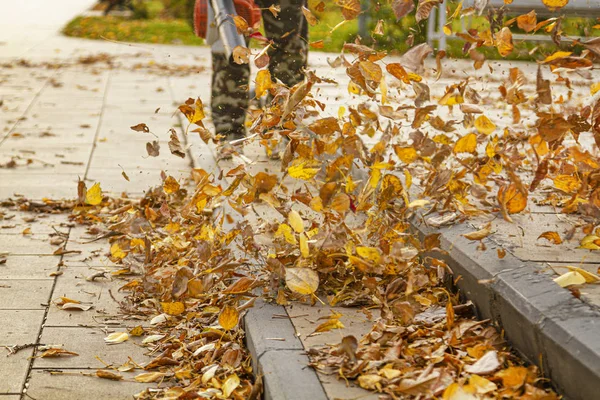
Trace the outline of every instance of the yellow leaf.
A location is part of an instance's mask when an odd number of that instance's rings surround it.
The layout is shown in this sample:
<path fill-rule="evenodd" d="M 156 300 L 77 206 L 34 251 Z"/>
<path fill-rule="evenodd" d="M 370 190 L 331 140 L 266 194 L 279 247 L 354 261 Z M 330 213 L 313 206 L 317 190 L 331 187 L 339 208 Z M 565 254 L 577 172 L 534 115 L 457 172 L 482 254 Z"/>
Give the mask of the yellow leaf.
<path fill-rule="evenodd" d="M 181 302 L 161 302 L 161 306 L 165 314 L 176 316 L 182 314 L 185 310 L 185 305 Z"/>
<path fill-rule="evenodd" d="M 543 63 L 549 63 L 549 62 L 568 57 L 572 55 L 572 52 L 564 51 L 557 51 L 551 55 L 546 57 L 542 62 Z"/>
<path fill-rule="evenodd" d="M 394 146 L 394 150 L 399 159 L 403 162 L 407 164 L 409 164 L 413 162 L 418 158 L 418 154 L 416 150 L 412 147 L 408 147 Z"/>
<path fill-rule="evenodd" d="M 542 2 L 549 10 L 554 11 L 559 9 L 567 5 L 569 1 L 570 0 L 542 0 Z"/>
<path fill-rule="evenodd" d="M 242 16 L 238 15 L 233 15 L 232 17 L 234 21 L 234 23 L 237 29 L 238 34 L 242 34 L 246 32 L 247 31 L 249 27 L 247 22 Z"/>
<path fill-rule="evenodd" d="M 470 133 L 460 138 L 456 143 L 453 150 L 454 154 L 465 153 L 475 153 L 477 145 L 477 137 L 475 133 Z"/>
<path fill-rule="evenodd" d="M 292 231 L 292 229 L 289 225 L 285 224 L 280 224 L 277 230 L 274 235 L 277 239 L 277 237 L 281 237 L 283 236 L 287 243 L 294 245 L 298 243 Z"/>
<path fill-rule="evenodd" d="M 205 118 L 202 101 L 198 97 L 195 101 L 190 97 L 185 103 L 179 106 L 179 110 L 185 115 L 188 120 L 190 124 L 196 124 Z"/>
<path fill-rule="evenodd" d="M 127 254 L 120 246 L 118 242 L 114 242 L 116 243 L 113 243 L 110 249 L 111 255 L 114 258 L 119 259 L 123 259 Z"/>
<path fill-rule="evenodd" d="M 429 204 L 430 202 L 429 200 L 423 199 L 418 199 L 409 203 L 407 207 L 410 209 L 413 208 L 420 208 L 425 206 Z"/>
<path fill-rule="evenodd" d="M 496 125 L 489 120 L 485 115 L 480 115 L 475 121 L 474 125 L 478 132 L 487 135 L 491 134 L 496 128 Z"/>
<path fill-rule="evenodd" d="M 313 159 L 302 158 L 298 158 L 293 161 L 291 166 L 288 169 L 288 174 L 292 177 L 297 179 L 308 180 L 312 179 L 319 171 L 321 166 L 319 162 Z"/>
<path fill-rule="evenodd" d="M 570 271 L 566 273 L 554 279 L 554 280 L 559 286 L 564 287 L 572 285 L 579 285 L 587 282 L 586 281 L 585 277 L 576 271 Z"/>
<path fill-rule="evenodd" d="M 105 337 L 104 340 L 107 344 L 118 344 L 128 340 L 130 335 L 126 332 L 114 332 Z"/>
<path fill-rule="evenodd" d="M 224 329 L 228 331 L 236 327 L 239 321 L 239 314 L 236 308 L 228 305 L 223 308 L 218 318 L 219 325 Z"/>
<path fill-rule="evenodd" d="M 380 252 L 377 248 L 371 247 L 358 246 L 356 249 L 357 254 L 363 258 L 368 260 L 375 264 L 379 264 L 381 260 L 381 256 Z"/>
<path fill-rule="evenodd" d="M 326 321 L 318 326 L 317 327 L 313 333 L 317 333 L 326 332 L 335 329 L 341 329 L 345 328 L 345 327 L 341 321 L 337 318 L 331 318 Z"/>
<path fill-rule="evenodd" d="M 558 189 L 566 193 L 572 193 L 579 189 L 581 183 L 577 177 L 570 175 L 557 175 L 554 180 L 554 186 Z"/>
<path fill-rule="evenodd" d="M 259 98 L 268 92 L 268 90 L 272 88 L 272 83 L 270 71 L 267 68 L 262 70 L 258 71 L 256 78 L 256 97 Z"/>
<path fill-rule="evenodd" d="M 179 184 L 175 178 L 171 176 L 168 176 L 165 180 L 163 184 L 163 189 L 166 194 L 170 194 L 175 193 L 180 189 L 180 185 Z"/>
<path fill-rule="evenodd" d="M 596 283 L 600 282 L 600 276 L 596 275 L 585 270 L 579 267 L 568 266 L 565 268 L 567 268 L 571 271 L 576 272 L 580 274 L 585 278 L 587 284 L 588 283 Z"/>
<path fill-rule="evenodd" d="M 488 236 L 491 232 L 492 227 L 492 223 L 488 222 L 482 229 L 462 235 L 466 238 L 470 240 L 481 240 Z"/>
<path fill-rule="evenodd" d="M 138 325 L 130 330 L 129 333 L 132 336 L 138 337 L 143 335 L 145 331 L 141 325 Z"/>
<path fill-rule="evenodd" d="M 240 384 L 240 380 L 239 377 L 235 374 L 233 374 L 228 377 L 223 384 L 221 388 L 221 389 L 223 393 L 223 398 L 229 398 L 231 395 Z"/>
<path fill-rule="evenodd" d="M 161 372 L 147 372 L 145 373 L 141 373 L 134 377 L 135 381 L 143 383 L 148 383 L 155 382 L 159 381 L 164 378 L 165 374 Z"/>
<path fill-rule="evenodd" d="M 309 295 L 314 293 L 317 289 L 319 285 L 319 278 L 317 272 L 309 268 L 286 268 L 285 280 L 289 289 L 296 293 L 303 295 Z"/>
<path fill-rule="evenodd" d="M 306 234 L 305 233 L 301 233 L 299 237 L 299 241 L 300 249 L 302 257 L 307 258 L 310 256 L 310 252 L 308 242 L 308 238 Z"/>
<path fill-rule="evenodd" d="M 481 395 L 497 390 L 497 385 L 489 380 L 478 375 L 474 374 L 469 377 L 469 383 L 466 387 L 466 389 Z"/>
<path fill-rule="evenodd" d="M 495 40 L 496 38 L 496 45 L 499 53 L 502 57 L 506 57 L 512 52 L 514 48 L 512 40 L 512 33 L 508 27 L 503 27 L 496 35 Z"/>
<path fill-rule="evenodd" d="M 600 250 L 600 237 L 595 235 L 587 235 L 581 240 L 580 245 L 578 248 L 592 250 Z"/>
<path fill-rule="evenodd" d="M 592 84 L 590 87 L 590 93 L 592 96 L 596 94 L 599 90 L 600 92 L 600 82 L 599 82 Z"/>
<path fill-rule="evenodd" d="M 299 213 L 295 210 L 291 210 L 288 215 L 288 219 L 289 225 L 293 228 L 295 232 L 300 233 L 304 231 L 304 226 L 303 221 Z"/>
<path fill-rule="evenodd" d="M 97 205 L 101 203 L 102 201 L 102 191 L 100 185 L 100 183 L 96 183 L 88 190 L 87 191 L 85 200 L 86 204 L 93 205 Z"/>

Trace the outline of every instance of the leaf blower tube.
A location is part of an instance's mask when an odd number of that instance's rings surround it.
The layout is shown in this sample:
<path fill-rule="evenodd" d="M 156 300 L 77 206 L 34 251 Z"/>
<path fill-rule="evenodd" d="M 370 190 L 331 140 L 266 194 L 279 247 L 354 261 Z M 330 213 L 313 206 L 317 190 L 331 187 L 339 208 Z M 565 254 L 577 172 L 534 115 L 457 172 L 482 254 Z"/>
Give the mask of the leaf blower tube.
<path fill-rule="evenodd" d="M 225 53 L 228 59 L 231 60 L 233 51 L 237 46 L 246 47 L 246 43 L 243 35 L 238 33 L 236 26 L 232 17 L 233 16 L 237 15 L 237 13 L 232 0 L 209 0 L 214 14 L 214 23 L 217 29 L 224 48 Z"/>

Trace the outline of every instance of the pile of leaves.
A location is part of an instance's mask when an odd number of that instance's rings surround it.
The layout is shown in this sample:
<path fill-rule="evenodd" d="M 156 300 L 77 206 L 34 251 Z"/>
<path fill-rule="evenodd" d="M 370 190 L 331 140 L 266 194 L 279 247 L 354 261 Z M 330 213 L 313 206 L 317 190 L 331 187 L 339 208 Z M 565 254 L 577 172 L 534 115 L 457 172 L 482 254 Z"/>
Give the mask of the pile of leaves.
<path fill-rule="evenodd" d="M 600 210 L 600 99 L 586 99 L 582 105 L 574 103 L 571 76 L 590 77 L 599 45 L 592 40 L 580 54 L 562 50 L 543 58 L 536 76 L 528 76 L 515 66 L 495 93 L 480 92 L 471 78 L 462 78 L 435 97 L 426 82 L 442 77 L 443 52 L 436 53 L 436 69 L 425 68 L 424 58 L 434 50 L 422 43 L 398 59 L 359 43 L 346 43 L 343 55 L 329 62 L 333 68 L 344 68 L 349 79 L 348 90 L 356 101 L 331 112 L 318 97 L 319 87 L 338 83 L 307 70 L 305 80 L 291 88 L 273 80 L 267 68 L 269 42 L 263 50 L 234 49 L 236 63 L 254 62 L 260 68 L 255 79 L 257 97 L 269 96 L 266 107 L 251 110 L 250 138 L 271 153 L 285 139 L 279 173 L 256 170 L 242 153 L 233 157 L 243 162 L 221 170 L 218 177 L 200 169 L 194 170 L 188 186 L 165 174 L 161 185 L 149 191 L 141 200 L 105 198 L 97 184 L 88 190 L 81 181 L 71 217 L 79 223 L 104 226 L 111 232 L 110 260 L 140 275 L 120 288 L 129 295 L 122 310 L 150 321 L 128 333 L 143 336 L 153 360 L 144 366 L 130 365 L 124 368 L 144 369 L 138 380 L 162 384 L 139 394 L 137 398 L 258 398 L 261 381 L 254 376 L 239 320 L 257 296 L 285 305 L 292 301 L 325 302 L 333 305 L 377 307 L 382 315 L 364 338 L 344 337 L 340 344 L 309 352 L 314 368 L 357 381 L 361 387 L 382 393 L 387 398 L 490 398 L 557 399 L 535 367 L 526 365 L 513 355 L 491 322 L 474 320 L 470 306 L 461 304 L 457 295 L 446 289 L 452 272 L 444 262 L 430 254 L 441 251 L 439 233 L 420 239 L 411 229 L 411 220 L 417 215 L 435 227 L 478 216 L 501 217 L 509 221 L 532 201 L 581 215 L 586 236 L 580 247 L 599 250 L 600 234 L 595 226 Z M 496 47 L 502 56 L 512 50 L 511 24 L 490 23 L 489 29 L 460 34 L 477 70 L 486 65 L 477 48 Z M 219 142 L 204 124 L 205 115 L 201 99 L 190 99 L 178 108 L 189 121 L 188 134 L 198 134 L 207 144 Z M 356 18 L 361 9 L 358 0 L 337 1 L 346 20 Z M 416 9 L 417 20 L 425 19 L 441 1 L 420 0 Z M 393 9 L 399 19 L 414 8 L 413 1 L 393 0 Z M 467 237 L 479 241 L 492 232 L 491 222 Z M 344 328 L 335 314 L 318 331 Z M 491 107 L 503 109 L 510 115 L 508 122 L 492 118 Z M 169 147 L 176 156 L 186 156 L 173 134 Z M 535 29 L 553 24 L 553 34 L 560 35 L 559 17 Z M 564 87 L 568 96 L 552 96 L 553 84 Z M 535 115 L 535 125 L 522 124 L 522 114 Z M 452 19 L 478 11 L 458 8 Z M 235 21 L 244 33 L 254 34 L 244 21 Z M 319 23 L 309 9 L 304 10 L 308 22 Z M 149 142 L 148 154 L 157 156 L 159 149 Z M 376 144 L 367 147 L 363 138 L 376 138 Z M 543 76 L 549 68 L 553 81 Z"/>

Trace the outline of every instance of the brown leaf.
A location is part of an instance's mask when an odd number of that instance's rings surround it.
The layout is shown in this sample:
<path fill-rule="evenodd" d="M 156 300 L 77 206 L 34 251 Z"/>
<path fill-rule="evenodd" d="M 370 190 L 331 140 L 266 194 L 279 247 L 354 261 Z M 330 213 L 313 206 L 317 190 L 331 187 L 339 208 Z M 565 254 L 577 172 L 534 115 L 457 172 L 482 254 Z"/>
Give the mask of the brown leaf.
<path fill-rule="evenodd" d="M 391 6 L 397 21 L 399 20 L 414 10 L 414 0 L 393 0 Z"/>
<path fill-rule="evenodd" d="M 309 9 L 303 6 L 302 6 L 301 10 L 306 19 L 309 24 L 309 25 L 314 26 L 318 23 L 318 19 L 312 13 Z"/>
<path fill-rule="evenodd" d="M 153 141 L 151 142 L 147 142 L 146 145 L 146 149 L 149 156 L 154 157 L 160 156 L 159 155 L 160 146 L 158 142 L 159 141 Z"/>
<path fill-rule="evenodd" d="M 117 373 L 113 372 L 109 370 L 98 370 L 97 369 L 96 374 L 99 378 L 118 381 L 123 379 L 123 376 Z"/>
<path fill-rule="evenodd" d="M 183 149 L 180 141 L 175 130 L 174 129 L 170 129 L 170 140 L 168 144 L 170 150 L 172 154 L 182 158 L 185 158 L 185 153 Z"/>
<path fill-rule="evenodd" d="M 518 27 L 528 33 L 534 30 L 537 24 L 537 18 L 535 10 L 533 10 L 529 12 L 529 13 L 521 15 L 517 17 L 517 23 Z"/>
<path fill-rule="evenodd" d="M 233 50 L 232 55 L 234 63 L 242 65 L 243 64 L 248 64 L 249 62 L 249 57 L 251 53 L 250 49 L 246 47 L 241 46 L 237 45 Z"/>
<path fill-rule="evenodd" d="M 131 129 L 138 132 L 142 132 L 149 133 L 150 131 L 148 127 L 145 123 L 141 123 L 130 127 L 130 129 Z"/>
<path fill-rule="evenodd" d="M 336 0 L 336 4 L 341 7 L 341 11 L 343 16 L 345 20 L 352 20 L 356 18 L 360 14 L 361 10 L 360 0 Z"/>
<path fill-rule="evenodd" d="M 479 230 L 465 234 L 461 235 L 470 240 L 481 240 L 488 236 L 491 232 L 492 226 L 492 224 L 490 220 L 484 227 Z"/>
<path fill-rule="evenodd" d="M 44 358 L 50 358 L 66 356 L 78 356 L 79 354 L 74 352 L 68 351 L 64 349 L 60 348 L 51 348 L 49 349 L 44 351 L 39 357 Z"/>
<path fill-rule="evenodd" d="M 419 22 L 423 20 L 428 19 L 430 14 L 434 7 L 443 2 L 443 0 L 420 0 L 417 6 L 416 17 L 416 21 Z"/>

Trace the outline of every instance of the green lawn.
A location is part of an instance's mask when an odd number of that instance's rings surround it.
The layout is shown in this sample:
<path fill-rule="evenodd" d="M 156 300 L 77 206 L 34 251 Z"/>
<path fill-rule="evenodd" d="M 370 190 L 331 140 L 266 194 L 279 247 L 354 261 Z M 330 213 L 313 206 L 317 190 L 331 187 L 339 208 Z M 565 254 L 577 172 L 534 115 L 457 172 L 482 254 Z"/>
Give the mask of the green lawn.
<path fill-rule="evenodd" d="M 190 26 L 187 21 L 179 19 L 131 19 L 109 16 L 107 17 L 78 17 L 73 20 L 64 28 L 63 33 L 68 36 L 92 39 L 104 39 L 128 42 L 133 42 L 167 44 L 200 45 L 203 44 L 203 40 L 195 36 Z"/>

